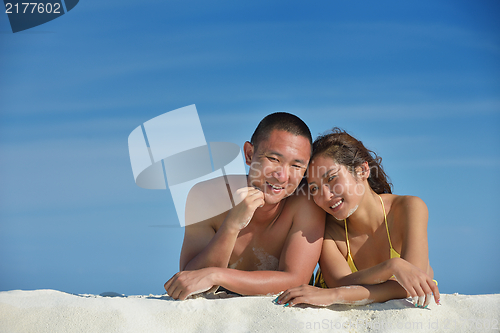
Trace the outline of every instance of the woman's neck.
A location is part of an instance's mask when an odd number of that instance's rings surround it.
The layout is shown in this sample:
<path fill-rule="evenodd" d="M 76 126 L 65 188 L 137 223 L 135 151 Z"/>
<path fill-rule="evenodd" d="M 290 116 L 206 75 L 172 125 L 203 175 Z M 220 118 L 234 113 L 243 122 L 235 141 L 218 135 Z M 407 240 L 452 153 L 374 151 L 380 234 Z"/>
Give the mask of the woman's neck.
<path fill-rule="evenodd" d="M 363 196 L 357 210 L 347 219 L 349 226 L 349 233 L 358 234 L 373 234 L 384 222 L 384 212 L 378 194 L 376 193 L 370 188 L 368 192 Z"/>

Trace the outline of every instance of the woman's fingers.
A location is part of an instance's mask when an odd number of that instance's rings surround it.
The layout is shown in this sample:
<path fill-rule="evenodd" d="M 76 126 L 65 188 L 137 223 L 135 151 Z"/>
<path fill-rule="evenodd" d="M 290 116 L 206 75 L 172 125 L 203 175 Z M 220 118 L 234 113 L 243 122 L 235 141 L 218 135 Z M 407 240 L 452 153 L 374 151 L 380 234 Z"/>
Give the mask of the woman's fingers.
<path fill-rule="evenodd" d="M 290 288 L 279 295 L 274 301 L 277 304 L 286 304 L 290 298 Z"/>
<path fill-rule="evenodd" d="M 309 304 L 319 306 L 327 306 L 333 304 L 335 300 L 334 295 L 330 292 L 334 289 L 324 289 L 308 285 L 303 285 L 298 287 L 287 290 L 282 294 L 275 299 L 275 303 L 283 305 L 287 307 L 293 306 L 299 304 Z"/>
<path fill-rule="evenodd" d="M 428 276 L 426 276 L 426 280 L 422 287 L 426 295 L 425 296 L 425 302 L 422 307 L 426 308 L 430 303 L 433 297 L 436 303 L 436 304 L 440 305 L 439 300 L 440 302 L 440 297 L 439 290 L 437 286 L 437 283 Z"/>
<path fill-rule="evenodd" d="M 304 290 L 302 286 L 300 287 L 293 288 L 287 290 L 277 297 L 274 302 L 277 304 L 283 305 L 289 307 L 287 306 L 292 306 L 296 304 L 302 303 L 304 301 L 300 301 L 301 296 L 303 296 L 304 292 Z"/>
<path fill-rule="evenodd" d="M 412 281 L 407 281 L 403 285 L 412 299 L 412 303 L 417 307 L 422 307 L 426 308 L 430 303 L 432 298 L 434 297 L 436 304 L 439 304 L 439 291 L 435 282 L 427 276 L 425 276 L 423 281 L 419 281 L 419 278 Z"/>
<path fill-rule="evenodd" d="M 424 307 L 428 306 L 433 295 L 436 304 L 439 304 L 439 290 L 435 281 L 430 278 L 429 275 L 410 263 L 404 260 L 393 261 L 399 265 L 395 266 L 397 269 L 394 274 L 398 282 L 407 292 L 412 299 L 413 304 L 418 307 Z"/>
<path fill-rule="evenodd" d="M 426 297 L 425 302 L 423 307 L 426 308 L 427 308 L 428 304 L 429 305 L 432 298 L 432 294 L 426 294 Z"/>
<path fill-rule="evenodd" d="M 426 296 L 424 295 L 422 295 L 418 297 L 417 307 L 423 307 L 425 302 Z"/>
<path fill-rule="evenodd" d="M 430 287 L 433 293 L 435 302 L 437 305 L 441 305 L 440 302 L 440 295 L 439 290 L 437 284 L 433 279 L 430 284 Z"/>

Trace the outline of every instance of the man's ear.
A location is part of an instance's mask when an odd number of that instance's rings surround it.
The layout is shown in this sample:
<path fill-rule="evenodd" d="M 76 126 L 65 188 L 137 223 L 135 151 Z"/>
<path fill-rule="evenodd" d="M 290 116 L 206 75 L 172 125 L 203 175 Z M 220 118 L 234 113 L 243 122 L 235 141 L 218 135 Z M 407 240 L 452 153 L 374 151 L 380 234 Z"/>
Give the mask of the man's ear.
<path fill-rule="evenodd" d="M 251 164 L 254 152 L 254 145 L 251 143 L 247 141 L 244 144 L 243 150 L 244 150 L 245 161 L 248 166 L 252 165 Z"/>
<path fill-rule="evenodd" d="M 361 180 L 365 180 L 369 178 L 370 174 L 370 169 L 367 161 L 366 161 L 356 168 L 356 174 Z"/>

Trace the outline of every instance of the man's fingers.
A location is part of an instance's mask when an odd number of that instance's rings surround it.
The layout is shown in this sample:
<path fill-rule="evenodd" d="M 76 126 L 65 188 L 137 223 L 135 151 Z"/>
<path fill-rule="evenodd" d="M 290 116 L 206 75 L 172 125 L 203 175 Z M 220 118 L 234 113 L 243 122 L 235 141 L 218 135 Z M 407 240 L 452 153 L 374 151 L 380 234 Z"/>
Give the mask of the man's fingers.
<path fill-rule="evenodd" d="M 177 277 L 179 273 L 177 273 L 169 279 L 164 285 L 164 287 L 168 294 L 168 290 L 174 281 Z M 171 296 L 170 293 L 169 296 Z"/>
<path fill-rule="evenodd" d="M 170 285 L 167 290 L 167 294 L 174 299 L 177 299 L 176 290 L 176 289 L 175 285 Z"/>

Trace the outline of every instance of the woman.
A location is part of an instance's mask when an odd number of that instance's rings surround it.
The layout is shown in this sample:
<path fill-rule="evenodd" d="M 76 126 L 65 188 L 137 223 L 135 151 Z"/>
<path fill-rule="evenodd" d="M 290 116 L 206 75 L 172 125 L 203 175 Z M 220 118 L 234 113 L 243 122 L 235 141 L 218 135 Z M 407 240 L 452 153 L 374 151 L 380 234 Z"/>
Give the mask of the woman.
<path fill-rule="evenodd" d="M 276 299 L 276 303 L 288 306 L 304 303 L 322 306 L 333 304 L 364 304 L 408 297 L 412 297 L 414 305 L 418 307 L 427 307 L 433 297 L 439 305 L 439 293 L 436 282 L 432 280 L 433 270 L 429 264 L 427 234 L 428 211 L 426 205 L 420 198 L 412 196 L 402 196 L 391 194 L 391 186 L 381 165 L 381 158 L 371 151 L 365 148 L 362 142 L 335 127 L 332 132 L 316 139 L 313 145 L 313 153 L 307 176 L 309 190 L 316 204 L 327 212 L 324 240 L 320 261 L 320 271 L 316 277 L 316 286 L 305 285 L 285 291 Z"/>

